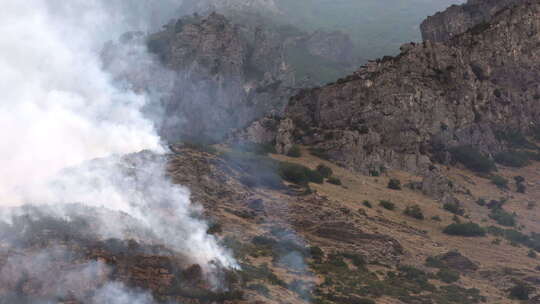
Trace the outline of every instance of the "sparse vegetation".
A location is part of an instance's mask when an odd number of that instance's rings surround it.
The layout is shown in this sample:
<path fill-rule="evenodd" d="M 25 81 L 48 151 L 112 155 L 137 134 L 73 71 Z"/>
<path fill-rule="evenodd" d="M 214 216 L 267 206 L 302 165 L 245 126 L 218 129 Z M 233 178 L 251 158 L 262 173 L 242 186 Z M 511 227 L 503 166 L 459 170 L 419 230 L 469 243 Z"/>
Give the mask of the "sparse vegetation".
<path fill-rule="evenodd" d="M 444 228 L 443 232 L 450 235 L 469 237 L 484 236 L 486 232 L 485 229 L 481 227 L 477 224 L 472 222 L 467 222 L 469 223 L 453 223 Z"/>
<path fill-rule="evenodd" d="M 491 213 L 490 213 L 489 217 L 497 222 L 499 225 L 511 227 L 516 225 L 517 221 L 516 220 L 516 215 L 517 214 L 513 213 L 512 214 L 507 212 L 503 209 L 502 208 L 498 208 L 496 209 L 492 209 Z"/>
<path fill-rule="evenodd" d="M 432 216 L 431 219 L 431 220 L 440 222 L 441 221 L 442 221 L 441 217 L 437 215 L 436 216 Z"/>
<path fill-rule="evenodd" d="M 289 151 L 288 150 L 287 156 L 292 157 L 298 158 L 302 156 L 301 150 L 299 146 L 297 145 L 293 145 Z"/>
<path fill-rule="evenodd" d="M 386 200 L 381 200 L 379 203 L 379 205 L 385 209 L 390 210 L 395 210 L 396 208 L 395 204 L 390 201 Z"/>
<path fill-rule="evenodd" d="M 319 184 L 323 183 L 324 179 L 318 171 L 312 170 L 304 166 L 297 164 L 285 162 L 281 162 L 279 168 L 279 175 L 285 180 L 289 182 L 301 185 L 307 185 L 308 182 L 318 183 Z"/>
<path fill-rule="evenodd" d="M 368 200 L 364 200 L 362 204 L 366 207 L 368 208 L 372 208 L 372 205 Z"/>
<path fill-rule="evenodd" d="M 332 176 L 327 179 L 327 181 L 328 183 L 336 185 L 342 185 L 342 183 L 340 179 L 336 177 Z"/>
<path fill-rule="evenodd" d="M 477 205 L 481 206 L 485 206 L 486 204 L 486 200 L 482 198 L 480 198 L 476 201 Z"/>
<path fill-rule="evenodd" d="M 397 179 L 393 178 L 389 180 L 388 187 L 390 189 L 397 190 L 401 190 L 401 183 L 399 179 Z"/>
<path fill-rule="evenodd" d="M 449 151 L 454 159 L 462 164 L 467 168 L 473 171 L 481 173 L 490 173 L 496 169 L 494 162 L 487 157 L 481 153 L 475 148 L 471 146 L 460 146 L 449 149 Z"/>
<path fill-rule="evenodd" d="M 446 283 L 453 283 L 459 280 L 460 276 L 460 275 L 458 272 L 444 268 L 438 271 L 436 275 L 439 280 Z"/>
<path fill-rule="evenodd" d="M 333 175 L 333 170 L 329 167 L 322 164 L 319 164 L 316 169 L 324 178 L 328 178 Z"/>
<path fill-rule="evenodd" d="M 494 175 L 490 177 L 490 181 L 499 188 L 502 189 L 507 189 L 508 187 L 508 180 L 505 178 L 501 176 L 497 175 Z"/>
<path fill-rule="evenodd" d="M 504 151 L 506 152 L 501 152 L 495 155 L 494 158 L 496 162 L 502 165 L 510 167 L 523 167 L 528 165 L 529 163 L 529 158 L 527 154 L 522 152 L 514 151 Z"/>
<path fill-rule="evenodd" d="M 319 148 L 310 148 L 309 151 L 311 154 L 315 156 L 325 160 L 329 160 L 330 158 L 327 151 L 323 149 Z"/>
<path fill-rule="evenodd" d="M 535 288 L 524 282 L 516 282 L 514 286 L 513 287 L 509 289 L 509 296 L 510 298 L 524 301 L 525 300 L 529 300 L 530 294 L 534 292 Z"/>
<path fill-rule="evenodd" d="M 424 219 L 424 215 L 420 207 L 421 206 L 415 205 L 411 206 L 409 206 L 404 210 L 404 214 L 410 217 L 412 217 L 416 219 L 422 220 Z"/>
<path fill-rule="evenodd" d="M 460 203 L 456 201 L 452 202 L 448 202 L 443 205 L 443 208 L 447 211 L 453 213 L 453 214 L 463 216 L 465 212 L 466 211 L 462 208 Z"/>

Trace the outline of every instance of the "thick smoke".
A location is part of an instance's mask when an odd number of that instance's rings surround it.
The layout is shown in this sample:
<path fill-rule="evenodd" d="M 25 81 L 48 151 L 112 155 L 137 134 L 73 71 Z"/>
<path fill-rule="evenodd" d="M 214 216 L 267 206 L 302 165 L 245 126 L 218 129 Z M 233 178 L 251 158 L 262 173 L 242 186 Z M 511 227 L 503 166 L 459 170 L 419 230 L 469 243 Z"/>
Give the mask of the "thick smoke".
<path fill-rule="evenodd" d="M 13 219 L 29 210 L 27 206 L 32 205 L 53 217 L 72 220 L 74 203 L 96 210 L 92 220 L 98 221 L 96 235 L 102 238 L 134 239 L 164 245 L 186 256 L 210 273 L 215 265 L 234 267 L 235 263 L 212 236 L 206 234 L 207 225 L 197 217 L 201 210 L 189 202 L 189 190 L 172 184 L 165 175 L 165 158 L 157 155 L 165 151 L 153 123 L 141 113 L 154 96 L 116 82 L 117 76 L 103 70 L 101 52 L 106 41 L 115 39 L 125 32 L 131 30 L 150 31 L 167 22 L 180 4 L 180 0 L 153 1 L 63 0 L 32 0 L 24 1 L 8 0 L 3 3 L 0 14 L 0 128 L 3 132 L 0 150 L 0 205 L 2 209 L 2 227 L 14 226 Z M 128 294 L 124 287 L 115 284 L 103 287 L 96 295 L 102 298 L 109 294 L 118 294 L 109 300 L 96 303 L 151 303 L 151 298 L 144 294 Z M 126 62 L 115 62 L 114 66 L 130 66 L 129 60 L 144 60 L 151 65 L 155 61 L 140 48 L 137 55 L 120 58 Z M 130 220 L 118 221 L 110 212 L 127 214 Z M 143 150 L 152 151 L 126 157 L 118 156 Z M 40 253 L 39 257 L 54 258 L 54 253 Z M 84 217 L 86 213 L 81 210 L 77 216 Z M 5 279 L 3 266 L 0 279 Z M 38 267 L 27 270 L 30 275 Z M 47 274 L 33 273 L 38 276 Z"/>

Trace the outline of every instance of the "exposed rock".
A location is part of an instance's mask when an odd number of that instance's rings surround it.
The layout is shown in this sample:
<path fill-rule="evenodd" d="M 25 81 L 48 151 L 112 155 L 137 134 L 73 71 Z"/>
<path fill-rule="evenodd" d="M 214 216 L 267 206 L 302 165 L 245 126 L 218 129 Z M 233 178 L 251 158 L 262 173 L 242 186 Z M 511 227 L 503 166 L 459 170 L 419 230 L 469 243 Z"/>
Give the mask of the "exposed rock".
<path fill-rule="evenodd" d="M 440 42 L 447 41 L 456 36 L 463 33 L 476 26 L 484 26 L 501 10 L 514 4 L 518 4 L 521 0 L 468 0 L 465 4 L 459 5 L 454 5 L 442 12 L 439 12 L 423 21 L 420 27 L 424 41 L 428 40 L 436 42 Z"/>
<path fill-rule="evenodd" d="M 523 1 L 520 5 L 500 12 L 489 25 L 477 30 L 468 32 L 444 44 L 429 41 L 408 47 L 405 52 L 396 57 L 387 57 L 363 67 L 353 75 L 323 87 L 303 91 L 291 99 L 286 110 L 286 121 L 281 125 L 276 142 L 278 152 L 287 151 L 283 147 L 295 142 L 305 143 L 325 152 L 329 158 L 341 165 L 365 173 L 381 166 L 419 173 L 426 172 L 435 154 L 454 146 L 471 145 L 486 153 L 495 153 L 504 149 L 504 145 L 494 136 L 496 130 L 509 129 L 526 132 L 536 125 L 540 117 L 540 88 L 537 81 L 540 77 L 540 55 L 538 46 L 540 42 L 540 4 L 536 1 Z"/>

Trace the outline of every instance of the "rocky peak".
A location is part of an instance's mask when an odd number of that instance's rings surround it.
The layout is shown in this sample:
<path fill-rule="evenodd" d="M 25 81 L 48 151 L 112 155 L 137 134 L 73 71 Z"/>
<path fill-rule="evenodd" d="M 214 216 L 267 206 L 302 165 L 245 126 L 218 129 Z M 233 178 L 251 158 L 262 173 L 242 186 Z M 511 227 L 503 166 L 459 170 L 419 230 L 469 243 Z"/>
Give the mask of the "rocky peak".
<path fill-rule="evenodd" d="M 445 10 L 427 18 L 420 26 L 423 40 L 429 40 L 437 42 L 447 41 L 455 36 L 463 33 L 477 25 L 489 22 L 498 11 L 521 2 L 521 0 L 470 0 L 462 5 L 454 5 Z"/>
<path fill-rule="evenodd" d="M 436 158 L 450 147 L 471 145 L 488 154 L 493 154 L 504 149 L 504 144 L 496 135 L 499 130 L 519 130 L 526 132 L 535 126 L 540 117 L 538 80 L 540 76 L 538 45 L 540 41 L 540 3 L 536 1 L 524 1 L 518 5 L 505 10 L 496 15 L 488 25 L 478 26 L 444 44 L 429 41 L 419 44 L 409 44 L 402 47 L 402 53 L 396 57 L 388 57 L 372 62 L 352 75 L 327 86 L 303 91 L 291 99 L 286 110 L 286 118 L 279 127 L 277 147 L 286 153 L 293 142 L 309 145 L 343 166 L 362 172 L 368 173 L 381 167 L 401 169 L 411 172 L 426 172 Z"/>

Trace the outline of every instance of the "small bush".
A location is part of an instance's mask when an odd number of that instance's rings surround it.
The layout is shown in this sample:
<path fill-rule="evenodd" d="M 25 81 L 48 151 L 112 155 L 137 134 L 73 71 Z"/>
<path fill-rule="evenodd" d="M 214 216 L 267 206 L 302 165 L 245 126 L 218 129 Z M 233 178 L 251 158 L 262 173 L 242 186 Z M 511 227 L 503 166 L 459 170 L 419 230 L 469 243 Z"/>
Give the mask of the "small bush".
<path fill-rule="evenodd" d="M 518 184 L 525 182 L 525 178 L 521 176 L 515 176 L 514 179 L 517 185 Z"/>
<path fill-rule="evenodd" d="M 331 184 L 338 185 L 342 185 L 342 183 L 340 179 L 336 177 L 335 177 L 331 176 L 333 177 L 328 178 L 327 182 Z"/>
<path fill-rule="evenodd" d="M 390 201 L 385 200 L 381 200 L 379 203 L 379 205 L 385 209 L 390 210 L 395 210 L 396 207 L 395 204 Z"/>
<path fill-rule="evenodd" d="M 502 209 L 493 209 L 489 217 L 494 220 L 499 224 L 503 226 L 512 227 L 516 225 L 516 215 L 514 214 L 509 213 Z"/>
<path fill-rule="evenodd" d="M 414 206 L 409 206 L 405 209 L 404 214 L 410 217 L 412 217 L 416 219 L 423 220 L 424 218 L 423 212 L 422 212 L 421 208 L 417 205 L 412 205 Z"/>
<path fill-rule="evenodd" d="M 372 208 L 372 205 L 368 200 L 364 200 L 362 204 L 366 207 L 368 208 Z"/>
<path fill-rule="evenodd" d="M 525 193 L 526 191 L 526 186 L 524 184 L 520 183 L 518 185 L 517 183 L 516 190 L 519 193 Z"/>
<path fill-rule="evenodd" d="M 525 153 L 514 151 L 504 151 L 506 152 L 501 152 L 495 155 L 494 158 L 496 162 L 502 165 L 510 167 L 523 167 L 528 165 L 529 163 L 529 158 L 527 154 Z"/>
<path fill-rule="evenodd" d="M 530 249 L 528 253 L 528 257 L 533 258 L 537 258 L 537 254 L 535 250 L 531 249 Z"/>
<path fill-rule="evenodd" d="M 485 231 L 482 227 L 475 223 L 470 222 L 468 223 L 454 223 L 449 225 L 445 228 L 444 228 L 443 232 L 450 235 L 470 237 L 480 236 L 484 236 L 486 232 Z"/>
<path fill-rule="evenodd" d="M 324 178 L 329 178 L 331 175 L 332 177 L 333 172 L 331 168 L 322 164 L 319 164 L 316 169 Z"/>
<path fill-rule="evenodd" d="M 443 207 L 445 210 L 457 215 L 463 216 L 465 212 L 463 208 L 461 208 L 461 206 L 459 202 L 448 202 L 443 205 Z"/>
<path fill-rule="evenodd" d="M 529 300 L 530 294 L 534 292 L 535 288 L 523 282 L 517 282 L 509 291 L 509 297 L 514 299 L 521 300 Z"/>
<path fill-rule="evenodd" d="M 319 148 L 310 148 L 309 151 L 311 154 L 315 156 L 325 160 L 329 160 L 330 158 L 327 151 L 323 149 Z"/>
<path fill-rule="evenodd" d="M 496 168 L 494 162 L 487 157 L 482 154 L 476 149 L 471 146 L 460 146 L 449 149 L 453 159 L 463 164 L 467 168 L 473 171 L 484 173 L 488 173 L 494 171 Z"/>
<path fill-rule="evenodd" d="M 505 178 L 501 176 L 497 175 L 493 175 L 490 179 L 493 184 L 502 189 L 507 189 L 508 187 L 508 180 Z"/>
<path fill-rule="evenodd" d="M 304 166 L 292 163 L 282 162 L 279 167 L 279 175 L 285 180 L 289 182 L 301 185 L 307 185 L 308 182 L 318 183 L 319 184 L 323 183 L 323 179 L 322 175 L 318 172 L 310 169 Z"/>
<path fill-rule="evenodd" d="M 459 280 L 460 276 L 460 275 L 458 272 L 447 269 L 440 269 L 437 273 L 436 275 L 439 280 L 448 284 L 453 283 Z"/>
<path fill-rule="evenodd" d="M 289 151 L 288 150 L 287 156 L 292 157 L 293 157 L 297 158 L 302 156 L 300 147 L 297 145 L 293 145 Z"/>
<path fill-rule="evenodd" d="M 440 221 L 438 222 L 442 221 L 442 220 L 440 216 L 436 215 L 437 216 L 433 216 L 432 215 L 431 220 L 436 221 Z"/>
<path fill-rule="evenodd" d="M 388 184 L 388 188 L 390 189 L 397 190 L 401 190 L 401 184 L 400 180 L 396 179 L 390 179 L 389 183 Z"/>
<path fill-rule="evenodd" d="M 321 260 L 323 257 L 324 259 L 324 253 L 320 247 L 316 246 L 313 246 L 309 248 L 309 252 L 312 258 L 316 260 Z"/>
<path fill-rule="evenodd" d="M 482 198 L 480 198 L 476 201 L 477 205 L 481 206 L 485 206 L 486 204 L 486 200 Z"/>

